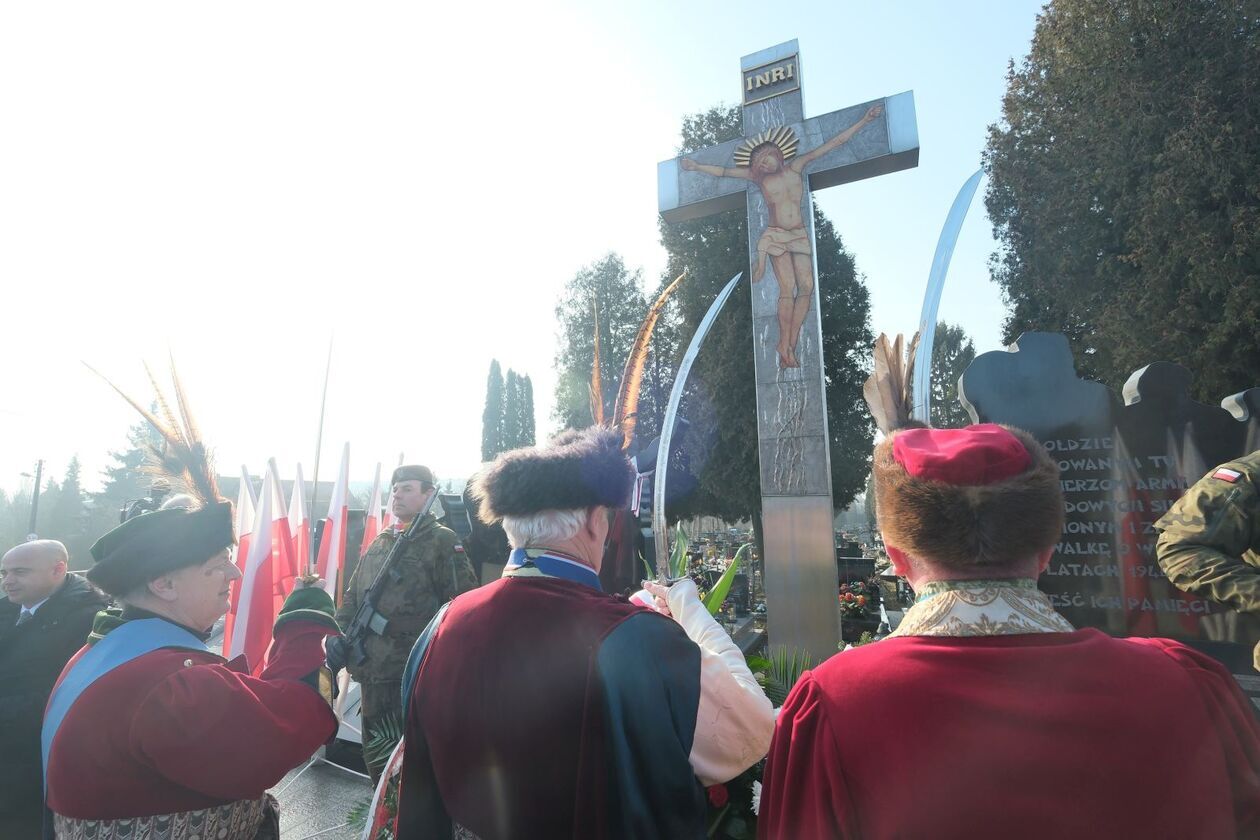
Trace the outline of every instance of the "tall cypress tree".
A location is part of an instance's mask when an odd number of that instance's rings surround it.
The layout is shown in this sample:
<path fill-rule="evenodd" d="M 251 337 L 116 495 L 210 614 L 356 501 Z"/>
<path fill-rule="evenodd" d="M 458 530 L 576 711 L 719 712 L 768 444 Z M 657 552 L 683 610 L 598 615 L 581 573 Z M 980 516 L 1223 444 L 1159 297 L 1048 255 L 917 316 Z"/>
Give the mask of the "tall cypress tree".
<path fill-rule="evenodd" d="M 509 369 L 505 377 L 502 434 L 502 443 L 504 451 L 520 447 L 522 437 L 520 404 L 522 400 L 521 387 L 521 380 L 514 370 Z"/>
<path fill-rule="evenodd" d="M 503 442 L 504 402 L 504 380 L 499 362 L 492 359 L 488 376 L 485 406 L 483 412 L 483 427 L 481 455 L 483 461 L 489 461 L 505 449 Z"/>
<path fill-rule="evenodd" d="M 529 376 L 525 375 L 522 379 L 522 398 L 521 402 L 522 412 L 521 427 L 522 431 L 521 446 L 531 446 L 536 444 L 535 413 L 534 400 L 532 382 Z"/>

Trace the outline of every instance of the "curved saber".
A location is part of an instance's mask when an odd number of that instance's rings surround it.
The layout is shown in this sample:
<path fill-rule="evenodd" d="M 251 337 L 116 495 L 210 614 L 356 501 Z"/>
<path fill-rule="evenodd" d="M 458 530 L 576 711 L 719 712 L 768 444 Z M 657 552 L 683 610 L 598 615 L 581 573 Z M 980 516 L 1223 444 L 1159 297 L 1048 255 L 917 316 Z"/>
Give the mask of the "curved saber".
<path fill-rule="evenodd" d="M 912 384 L 913 418 L 926 423 L 930 421 L 930 400 L 931 364 L 937 315 L 945 279 L 961 227 L 983 174 L 983 169 L 979 169 L 965 182 L 954 200 L 938 240 L 925 293 L 919 326 L 919 339 Z"/>
<path fill-rule="evenodd" d="M 683 357 L 673 385 L 662 424 L 654 476 L 652 522 L 656 554 L 657 578 L 664 586 L 670 583 L 668 563 L 669 552 L 665 510 L 665 491 L 672 435 L 678 409 L 691 367 L 711 326 L 742 277 L 741 271 L 731 279 L 717 296 L 697 328 Z"/>

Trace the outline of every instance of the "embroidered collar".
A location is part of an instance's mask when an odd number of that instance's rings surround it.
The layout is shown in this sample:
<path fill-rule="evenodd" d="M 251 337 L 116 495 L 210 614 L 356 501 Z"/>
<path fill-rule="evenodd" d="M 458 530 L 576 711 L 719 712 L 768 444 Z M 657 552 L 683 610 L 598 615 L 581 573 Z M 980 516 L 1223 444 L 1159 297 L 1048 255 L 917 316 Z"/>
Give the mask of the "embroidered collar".
<path fill-rule="evenodd" d="M 920 588 L 915 604 L 907 611 L 901 624 L 890 636 L 927 636 L 962 637 L 1073 632 L 1075 628 L 1053 609 L 1048 598 L 1037 589 L 1036 581 L 1029 579 L 1000 580 L 933 581 Z"/>
<path fill-rule="evenodd" d="M 572 559 L 549 553 L 540 549 L 514 549 L 511 553 L 502 577 L 522 577 L 539 576 L 559 578 L 589 586 L 597 590 L 602 591 L 598 575 L 592 568 Z"/>

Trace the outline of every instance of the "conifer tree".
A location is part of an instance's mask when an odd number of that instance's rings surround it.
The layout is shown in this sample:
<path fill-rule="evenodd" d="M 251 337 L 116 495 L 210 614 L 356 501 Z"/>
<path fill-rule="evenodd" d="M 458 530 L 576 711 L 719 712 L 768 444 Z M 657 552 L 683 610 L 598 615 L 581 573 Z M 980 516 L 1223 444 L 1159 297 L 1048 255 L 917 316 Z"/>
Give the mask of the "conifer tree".
<path fill-rule="evenodd" d="M 1209 404 L 1256 384 L 1260 367 L 1260 157 L 1257 122 L 1260 34 L 1256 3 L 1243 0 L 1053 0 L 1039 17 L 1028 57 L 1009 69 L 1001 122 L 991 127 L 984 161 L 990 177 L 985 200 L 1000 248 L 991 261 L 992 278 L 1000 285 L 1009 308 L 1003 335 L 1008 343 L 1029 329 L 1061 332 L 1068 337 L 1079 372 L 1119 390 L 1133 371 L 1158 359 L 1180 363 L 1192 371 L 1194 396 Z"/>
<path fill-rule="evenodd" d="M 521 388 L 521 380 L 514 370 L 509 369 L 506 375 L 504 391 L 504 405 L 502 431 L 503 449 L 509 450 L 519 447 L 522 437 L 520 404 L 522 399 Z"/>
<path fill-rule="evenodd" d="M 505 449 L 503 442 L 504 402 L 504 381 L 499 362 L 492 358 L 488 376 L 485 404 L 483 412 L 483 427 L 481 451 L 482 461 L 489 461 Z"/>

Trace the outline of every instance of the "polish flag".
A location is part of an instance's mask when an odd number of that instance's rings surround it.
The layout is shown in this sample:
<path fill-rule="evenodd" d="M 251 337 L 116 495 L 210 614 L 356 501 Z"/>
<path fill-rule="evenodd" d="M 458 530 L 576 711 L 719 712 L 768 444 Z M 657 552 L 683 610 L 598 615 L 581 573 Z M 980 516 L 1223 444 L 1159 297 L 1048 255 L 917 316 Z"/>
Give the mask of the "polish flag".
<path fill-rule="evenodd" d="M 243 577 L 238 583 L 240 594 L 233 628 L 230 638 L 225 637 L 224 654 L 230 660 L 244 653 L 253 673 L 261 672 L 270 641 L 276 612 L 274 596 L 281 576 L 275 560 L 276 513 L 282 505 L 273 471 L 269 468 L 265 475 L 255 515 L 251 537 L 243 568 Z M 284 542 L 288 543 L 287 520 L 282 520 L 285 525 Z"/>
<path fill-rule="evenodd" d="M 381 520 L 381 530 L 387 530 L 392 528 L 395 521 L 392 511 L 393 487 L 391 482 L 388 491 L 388 496 L 384 504 Z M 400 453 L 398 461 L 398 466 L 402 466 L 404 461 L 404 453 Z"/>
<path fill-rule="evenodd" d="M 242 465 L 238 497 L 235 508 L 235 528 L 237 539 L 234 561 L 243 576 L 245 563 L 249 552 L 255 516 L 255 496 L 251 479 L 246 469 Z M 242 588 L 240 579 L 233 586 L 230 601 L 230 606 L 224 620 L 223 651 L 228 651 L 233 632 Z"/>
<path fill-rule="evenodd" d="M 293 556 L 296 567 L 300 574 L 307 569 L 311 561 L 310 554 L 310 523 L 305 496 L 303 475 L 301 465 L 298 463 L 288 508 L 288 516 L 289 530 L 293 548 Z"/>
<path fill-rule="evenodd" d="M 345 541 L 348 513 L 348 490 L 349 446 L 348 441 L 344 446 L 340 469 L 334 485 L 319 547 L 316 569 L 317 574 L 323 579 L 323 587 L 340 605 L 342 588 L 339 584 L 338 576 L 344 567 Z"/>
<path fill-rule="evenodd" d="M 267 462 L 274 489 L 274 494 L 271 525 L 272 547 L 274 616 L 279 614 L 285 599 L 294 590 L 295 580 L 299 573 L 299 562 L 294 550 L 287 509 L 277 466 L 274 457 Z"/>
<path fill-rule="evenodd" d="M 360 556 L 367 551 L 368 547 L 380 532 L 382 519 L 382 505 L 380 481 L 381 477 L 381 465 L 378 461 L 375 470 L 374 481 L 369 503 L 365 511 L 364 528 L 363 538 L 360 550 Z"/>

